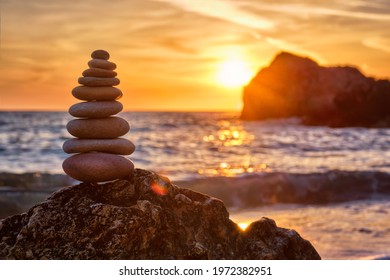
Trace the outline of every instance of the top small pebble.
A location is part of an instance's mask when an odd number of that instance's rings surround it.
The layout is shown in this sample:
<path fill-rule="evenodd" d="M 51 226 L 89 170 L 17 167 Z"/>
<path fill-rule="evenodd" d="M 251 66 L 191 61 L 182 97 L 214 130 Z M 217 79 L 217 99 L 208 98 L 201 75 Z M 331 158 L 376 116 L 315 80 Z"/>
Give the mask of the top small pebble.
<path fill-rule="evenodd" d="M 110 56 L 108 52 L 104 50 L 96 50 L 92 52 L 91 57 L 94 59 L 99 59 L 108 60 Z"/>

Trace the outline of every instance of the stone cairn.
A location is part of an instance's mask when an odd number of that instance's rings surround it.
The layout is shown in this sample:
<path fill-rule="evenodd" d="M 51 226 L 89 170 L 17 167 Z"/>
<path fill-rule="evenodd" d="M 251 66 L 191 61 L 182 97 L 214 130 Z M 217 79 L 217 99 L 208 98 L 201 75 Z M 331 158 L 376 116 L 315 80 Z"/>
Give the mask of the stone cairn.
<path fill-rule="evenodd" d="M 135 149 L 134 143 L 126 139 L 117 137 L 125 135 L 130 129 L 128 122 L 121 118 L 114 115 L 122 111 L 123 107 L 121 103 L 117 101 L 122 95 L 122 91 L 114 87 L 121 82 L 116 77 L 117 73 L 113 70 L 117 68 L 115 63 L 108 61 L 109 57 L 109 53 L 103 50 L 97 50 L 91 53 L 92 60 L 88 62 L 90 68 L 84 71 L 78 81 L 82 86 L 75 87 L 72 91 L 73 96 L 80 100 L 87 101 L 75 104 L 69 108 L 69 112 L 71 116 L 78 118 L 70 121 L 67 125 L 67 129 L 70 134 L 77 138 L 68 140 L 64 143 L 63 148 L 64 152 L 71 154 L 76 153 L 63 162 L 63 168 L 66 174 L 77 180 L 85 182 L 103 182 L 132 176 L 134 170 L 134 166 L 132 162 L 121 155 L 129 155 L 133 153 Z"/>

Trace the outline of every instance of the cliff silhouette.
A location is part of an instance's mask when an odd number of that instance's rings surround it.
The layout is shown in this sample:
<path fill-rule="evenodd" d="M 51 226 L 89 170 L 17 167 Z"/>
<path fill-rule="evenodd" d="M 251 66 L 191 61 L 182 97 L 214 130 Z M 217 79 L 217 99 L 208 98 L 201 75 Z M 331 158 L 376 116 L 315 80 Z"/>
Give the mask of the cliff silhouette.
<path fill-rule="evenodd" d="M 274 59 L 268 67 L 261 69 L 258 73 L 244 89 L 243 94 L 243 100 L 244 106 L 240 117 L 245 120 L 261 120 L 275 118 L 300 117 L 303 123 L 309 125 L 323 125 L 333 127 L 347 127 L 351 126 L 370 127 L 390 127 L 390 80 L 377 80 L 377 79 L 363 75 L 358 69 L 350 66 L 323 67 L 312 59 L 281 51 Z"/>

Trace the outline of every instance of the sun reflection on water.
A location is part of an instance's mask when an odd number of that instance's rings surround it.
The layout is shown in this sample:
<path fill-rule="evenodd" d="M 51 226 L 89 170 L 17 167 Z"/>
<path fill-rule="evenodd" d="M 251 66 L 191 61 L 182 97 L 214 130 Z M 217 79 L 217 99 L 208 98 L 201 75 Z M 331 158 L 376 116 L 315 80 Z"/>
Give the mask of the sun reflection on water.
<path fill-rule="evenodd" d="M 240 164 L 231 164 L 224 162 L 223 162 L 216 168 L 208 168 L 200 169 L 198 170 L 198 174 L 208 176 L 215 176 L 232 177 L 248 173 L 254 173 L 271 172 L 272 170 L 265 163 L 255 164 L 244 163 Z"/>
<path fill-rule="evenodd" d="M 251 134 L 244 130 L 242 126 L 230 126 L 230 122 L 226 121 L 220 121 L 218 124 L 220 127 L 216 134 L 207 135 L 203 137 L 203 141 L 210 143 L 217 146 L 227 146 L 225 147 L 234 146 L 238 146 L 250 144 L 255 138 L 255 136 Z"/>
<path fill-rule="evenodd" d="M 203 141 L 217 152 L 221 151 L 225 154 L 230 154 L 231 156 L 221 160 L 218 166 L 206 167 L 197 170 L 198 174 L 205 176 L 215 176 L 234 177 L 242 174 L 253 173 L 270 172 L 271 170 L 269 166 L 265 163 L 251 158 L 250 154 L 248 154 L 248 160 L 237 162 L 237 158 L 233 155 L 238 154 L 242 157 L 242 153 L 240 154 L 243 150 L 247 151 L 246 146 L 250 145 L 255 140 L 255 136 L 245 130 L 241 123 L 237 122 L 232 123 L 229 121 L 224 120 L 217 123 L 219 128 L 213 133 L 203 136 Z"/>

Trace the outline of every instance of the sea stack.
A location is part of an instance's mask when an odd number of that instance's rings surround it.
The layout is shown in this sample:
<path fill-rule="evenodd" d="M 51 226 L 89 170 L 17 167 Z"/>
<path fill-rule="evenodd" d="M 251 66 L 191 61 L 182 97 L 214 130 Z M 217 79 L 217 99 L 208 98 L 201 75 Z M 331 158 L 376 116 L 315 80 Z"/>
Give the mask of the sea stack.
<path fill-rule="evenodd" d="M 81 86 L 76 87 L 71 91 L 74 97 L 85 102 L 76 103 L 69 108 L 69 113 L 78 119 L 71 120 L 67 125 L 67 129 L 70 134 L 76 138 L 67 140 L 63 145 L 63 149 L 66 153 L 75 154 L 68 158 L 63 163 L 63 168 L 66 174 L 77 180 L 85 182 L 102 182 L 131 177 L 134 171 L 134 167 L 133 162 L 121 155 L 129 155 L 133 153 L 135 149 L 134 145 L 131 141 L 119 137 L 125 135 L 131 128 L 127 121 L 114 115 L 122 111 L 123 107 L 121 103 L 117 101 L 122 95 L 122 91 L 114 87 L 120 83 L 115 71 L 116 67 L 115 63 L 108 61 L 110 56 L 108 52 L 103 50 L 97 50 L 91 53 L 92 60 L 88 62 L 89 68 L 84 71 L 78 81 Z"/>

